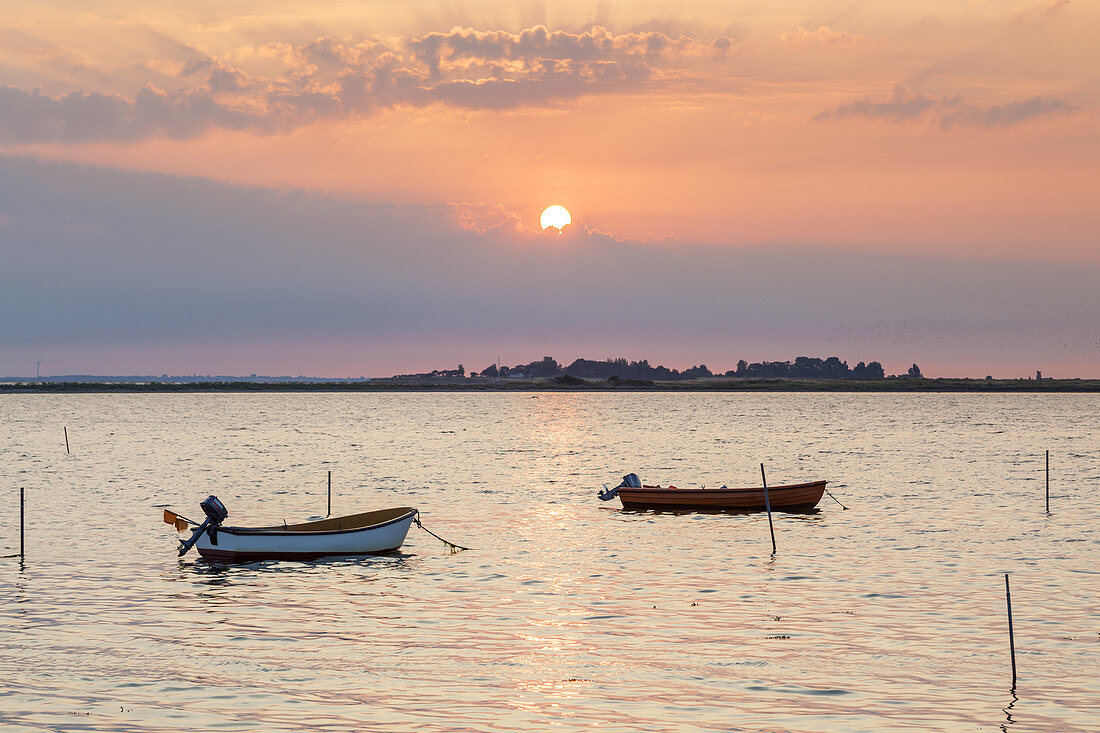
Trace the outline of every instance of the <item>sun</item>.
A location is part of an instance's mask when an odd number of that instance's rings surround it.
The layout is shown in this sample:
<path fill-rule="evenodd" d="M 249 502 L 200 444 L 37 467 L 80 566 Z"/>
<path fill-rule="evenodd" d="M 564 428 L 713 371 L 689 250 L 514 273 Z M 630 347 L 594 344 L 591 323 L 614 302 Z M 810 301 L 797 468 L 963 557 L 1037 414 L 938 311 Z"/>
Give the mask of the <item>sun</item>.
<path fill-rule="evenodd" d="M 551 205 L 542 212 L 540 219 L 541 225 L 544 230 L 550 227 L 555 227 L 560 231 L 567 225 L 571 224 L 571 216 L 568 210 L 560 205 Z"/>

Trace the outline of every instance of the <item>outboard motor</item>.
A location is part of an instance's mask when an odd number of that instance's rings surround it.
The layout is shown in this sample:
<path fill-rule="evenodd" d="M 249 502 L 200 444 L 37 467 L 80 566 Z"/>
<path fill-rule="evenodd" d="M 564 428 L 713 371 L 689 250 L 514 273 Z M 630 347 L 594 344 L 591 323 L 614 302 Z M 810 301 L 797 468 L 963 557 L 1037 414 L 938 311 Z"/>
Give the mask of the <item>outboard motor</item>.
<path fill-rule="evenodd" d="M 635 473 L 631 473 L 624 476 L 622 482 L 617 486 L 613 488 L 609 488 L 604 484 L 604 490 L 597 494 L 598 498 L 604 501 L 608 501 L 614 498 L 618 495 L 620 489 L 625 487 L 630 488 L 638 488 L 642 487 L 640 480 Z"/>
<path fill-rule="evenodd" d="M 216 534 L 218 526 L 227 518 L 228 512 L 225 506 L 216 496 L 210 494 L 200 505 L 206 515 L 207 519 L 195 529 L 191 537 L 187 541 L 182 541 L 178 556 L 183 557 L 198 540 L 204 532 L 209 532 L 212 542 L 216 545 Z"/>

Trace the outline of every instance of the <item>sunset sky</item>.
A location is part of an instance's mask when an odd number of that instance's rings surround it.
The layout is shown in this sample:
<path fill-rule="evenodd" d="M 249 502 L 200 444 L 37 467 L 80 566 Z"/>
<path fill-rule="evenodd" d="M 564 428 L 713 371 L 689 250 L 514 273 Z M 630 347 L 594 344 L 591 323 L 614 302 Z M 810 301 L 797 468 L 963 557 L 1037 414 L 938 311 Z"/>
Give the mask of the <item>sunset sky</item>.
<path fill-rule="evenodd" d="M 647 359 L 677 368 L 812 356 L 881 361 L 890 373 L 916 362 L 932 376 L 1100 376 L 1100 4 L 1073 0 L 938 2 L 399 2 L 8 0 L 0 20 L 0 375 L 53 374 L 290 374 L 356 376 L 528 361 L 542 356 Z M 563 204 L 574 218 L 563 234 L 539 231 L 539 214 L 549 204 Z"/>

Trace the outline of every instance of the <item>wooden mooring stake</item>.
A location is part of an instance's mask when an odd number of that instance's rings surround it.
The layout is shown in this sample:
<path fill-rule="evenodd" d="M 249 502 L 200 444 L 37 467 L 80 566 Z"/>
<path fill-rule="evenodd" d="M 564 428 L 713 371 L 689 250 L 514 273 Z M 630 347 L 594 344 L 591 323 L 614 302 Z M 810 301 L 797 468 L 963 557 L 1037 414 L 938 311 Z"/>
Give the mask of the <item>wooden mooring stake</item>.
<path fill-rule="evenodd" d="M 1050 477 L 1049 473 L 1050 463 L 1049 459 L 1050 457 L 1049 450 L 1046 450 L 1046 465 L 1045 472 L 1046 494 L 1046 512 L 1050 513 Z"/>
<path fill-rule="evenodd" d="M 764 468 L 764 464 L 761 464 L 761 472 L 766 506 L 773 549 L 772 550 L 773 557 L 777 552 L 774 532 L 774 528 L 770 506 L 770 501 L 766 482 L 766 478 Z"/>
<path fill-rule="evenodd" d="M 331 516 L 331 498 L 332 474 L 331 469 L 328 473 L 328 493 L 327 516 Z"/>
<path fill-rule="evenodd" d="M 24 527 L 25 505 L 25 490 L 22 486 L 20 489 L 20 550 L 19 555 L 21 563 L 24 559 Z"/>
<path fill-rule="evenodd" d="M 66 450 L 67 455 L 71 455 L 70 450 L 69 441 L 67 433 L 67 426 L 63 427 L 64 433 L 65 438 Z"/>
<path fill-rule="evenodd" d="M 1006 598 L 1009 634 L 1012 677 L 1012 682 L 1011 689 L 1015 690 L 1017 682 L 1017 674 L 1015 654 L 1013 624 L 1009 577 L 1006 572 L 1005 577 Z"/>

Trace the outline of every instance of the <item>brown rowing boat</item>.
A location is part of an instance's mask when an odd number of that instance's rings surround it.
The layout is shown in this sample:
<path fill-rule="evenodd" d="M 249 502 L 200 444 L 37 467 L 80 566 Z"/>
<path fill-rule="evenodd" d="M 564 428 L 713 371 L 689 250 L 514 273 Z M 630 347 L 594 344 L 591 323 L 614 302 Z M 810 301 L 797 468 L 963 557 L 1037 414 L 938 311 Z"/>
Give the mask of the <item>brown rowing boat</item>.
<path fill-rule="evenodd" d="M 674 487 L 645 486 L 637 487 L 617 486 L 617 493 L 625 509 L 673 509 L 686 510 L 699 509 L 749 511 L 764 510 L 766 505 L 763 487 L 747 488 L 682 489 Z M 767 492 L 772 510 L 789 511 L 803 511 L 814 508 L 825 493 L 826 480 L 806 483 L 768 487 Z"/>

